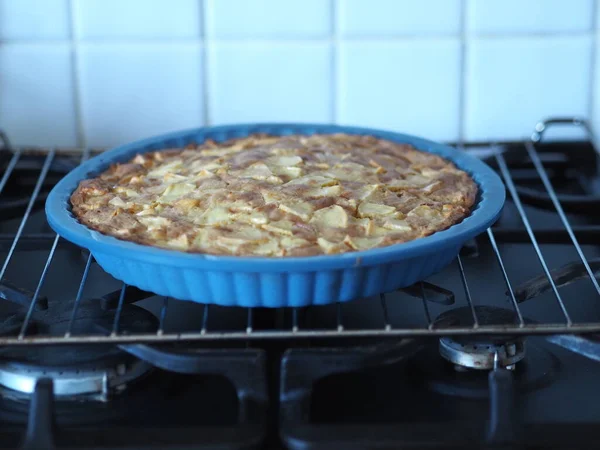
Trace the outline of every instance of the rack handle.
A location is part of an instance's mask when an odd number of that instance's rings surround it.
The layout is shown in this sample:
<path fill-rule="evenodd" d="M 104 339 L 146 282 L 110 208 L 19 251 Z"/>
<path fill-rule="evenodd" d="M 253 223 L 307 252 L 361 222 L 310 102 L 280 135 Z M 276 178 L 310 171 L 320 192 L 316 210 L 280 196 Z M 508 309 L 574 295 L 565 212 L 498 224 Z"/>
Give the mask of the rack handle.
<path fill-rule="evenodd" d="M 593 145 L 595 144 L 594 134 L 589 123 L 586 119 L 578 117 L 556 117 L 543 120 L 537 123 L 531 136 L 531 141 L 535 143 L 539 143 L 541 142 L 546 131 L 551 127 L 555 125 L 572 125 L 583 128 Z"/>

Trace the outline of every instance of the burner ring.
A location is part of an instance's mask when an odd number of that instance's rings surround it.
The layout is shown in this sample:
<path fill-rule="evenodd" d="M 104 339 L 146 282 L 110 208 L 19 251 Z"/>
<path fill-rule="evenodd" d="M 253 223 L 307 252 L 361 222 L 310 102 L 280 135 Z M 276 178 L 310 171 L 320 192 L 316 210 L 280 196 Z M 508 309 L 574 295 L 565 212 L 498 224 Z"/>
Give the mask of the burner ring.
<path fill-rule="evenodd" d="M 496 364 L 501 367 L 506 367 L 511 368 L 525 357 L 525 343 L 523 338 L 508 340 L 501 343 L 492 342 L 464 343 L 449 337 L 444 337 L 439 340 L 439 352 L 442 357 L 455 365 L 472 369 L 489 370 L 493 369 Z M 496 354 L 498 359 L 495 362 Z"/>
<path fill-rule="evenodd" d="M 0 362 L 0 385 L 4 387 L 23 394 L 33 394 L 38 379 L 49 378 L 53 379 L 54 396 L 63 397 L 85 394 L 99 394 L 101 399 L 106 399 L 110 393 L 124 389 L 129 382 L 136 380 L 150 371 L 153 367 L 145 362 L 132 358 L 128 361 L 121 363 L 109 368 L 98 366 L 61 368 L 42 367 L 20 363 Z"/>
<path fill-rule="evenodd" d="M 415 375 L 419 377 L 431 391 L 441 395 L 471 399 L 489 399 L 489 388 L 488 371 L 467 369 L 459 371 L 444 359 L 439 357 L 437 346 L 431 346 L 419 355 L 416 360 L 416 368 Z M 560 362 L 556 356 L 548 350 L 547 346 L 542 346 L 535 342 L 528 341 L 527 355 L 520 363 L 516 365 L 513 374 L 514 384 L 517 391 L 522 393 L 536 391 L 553 382 L 560 370 Z"/>
<path fill-rule="evenodd" d="M 94 399 L 105 400 L 112 392 L 119 392 L 136 379 L 148 373 L 153 366 L 131 355 L 115 346 L 100 346 L 92 345 L 72 346 L 51 345 L 31 347 L 10 346 L 0 349 L 0 387 L 6 388 L 4 392 L 0 392 L 0 397 L 7 395 L 28 395 L 33 393 L 38 379 L 51 378 L 54 384 L 54 393 L 58 399 L 76 395 L 88 395 Z M 102 308 L 102 302 L 97 298 L 80 303 L 77 316 L 70 331 L 74 334 L 95 334 L 102 330 L 111 329 L 115 313 Z M 49 308 L 43 311 L 35 311 L 31 323 L 35 326 L 34 331 L 46 333 L 50 335 L 65 335 L 70 326 L 72 305 L 65 304 L 60 308 Z M 120 325 L 131 333 L 154 331 L 158 325 L 158 319 L 149 311 L 136 305 L 124 305 L 121 310 Z M 13 317 L 20 318 L 22 312 L 18 312 Z"/>

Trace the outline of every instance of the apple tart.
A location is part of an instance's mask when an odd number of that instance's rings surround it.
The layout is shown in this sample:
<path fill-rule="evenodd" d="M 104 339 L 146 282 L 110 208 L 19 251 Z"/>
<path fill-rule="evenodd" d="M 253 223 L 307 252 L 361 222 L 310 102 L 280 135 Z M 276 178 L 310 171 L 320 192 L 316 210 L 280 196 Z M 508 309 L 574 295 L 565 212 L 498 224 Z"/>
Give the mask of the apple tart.
<path fill-rule="evenodd" d="M 128 162 L 115 164 L 95 178 L 82 181 L 71 196 L 72 212 L 82 224 L 101 233 L 141 244 L 182 251 L 221 255 L 279 257 L 345 253 L 404 243 L 446 229 L 469 215 L 476 199 L 477 186 L 468 174 L 440 156 L 420 151 L 409 145 L 363 135 L 337 134 L 275 136 L 257 134 L 224 142 L 208 140 L 202 144 L 138 154 Z"/>

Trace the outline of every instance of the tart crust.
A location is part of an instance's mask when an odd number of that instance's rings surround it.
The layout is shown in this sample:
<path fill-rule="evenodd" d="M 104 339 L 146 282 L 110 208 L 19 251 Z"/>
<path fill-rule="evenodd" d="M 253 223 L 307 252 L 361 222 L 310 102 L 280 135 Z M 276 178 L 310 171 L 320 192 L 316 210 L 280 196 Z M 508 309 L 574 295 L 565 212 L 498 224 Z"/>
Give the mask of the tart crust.
<path fill-rule="evenodd" d="M 182 251 L 225 255 L 280 257 L 343 253 L 404 243 L 445 229 L 469 216 L 477 194 L 477 186 L 467 174 L 439 156 L 417 150 L 411 146 L 368 136 L 342 134 L 274 136 L 255 134 L 248 137 L 218 143 L 208 140 L 203 144 L 139 154 L 127 163 L 115 164 L 96 178 L 82 181 L 71 196 L 72 211 L 81 223 L 99 232 L 132 242 Z"/>

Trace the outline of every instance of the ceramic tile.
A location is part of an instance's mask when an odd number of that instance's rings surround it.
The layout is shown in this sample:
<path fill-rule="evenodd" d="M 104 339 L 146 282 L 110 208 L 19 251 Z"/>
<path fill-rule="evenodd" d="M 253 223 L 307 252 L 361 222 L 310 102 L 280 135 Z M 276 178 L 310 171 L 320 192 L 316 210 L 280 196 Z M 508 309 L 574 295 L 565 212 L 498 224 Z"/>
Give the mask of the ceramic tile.
<path fill-rule="evenodd" d="M 69 35 L 68 12 L 68 5 L 67 0 L 0 0 L 0 40 L 66 39 Z"/>
<path fill-rule="evenodd" d="M 201 18 L 200 0 L 179 0 L 175 2 L 170 0 L 74 0 L 74 14 L 77 37 L 82 39 L 95 38 L 160 38 L 171 39 L 200 37 Z"/>
<path fill-rule="evenodd" d="M 255 0 L 251 1 L 241 0 L 206 0 L 207 29 L 209 36 L 220 38 L 264 38 L 287 37 L 297 38 L 306 37 L 325 37 L 331 34 L 331 2 L 327 0 Z"/>
<path fill-rule="evenodd" d="M 61 44 L 28 45 L 0 45 L 0 123 L 13 143 L 18 145 L 69 146 L 76 146 L 76 132 L 69 47 Z"/>
<path fill-rule="evenodd" d="M 457 139 L 459 127 L 460 46 L 458 40 L 413 41 L 399 42 L 344 43 L 340 50 L 340 76 L 338 90 L 338 118 L 341 123 L 388 129 L 427 137 L 432 139 L 448 141 Z"/>
<path fill-rule="evenodd" d="M 458 33 L 460 29 L 460 0 L 338 0 L 339 22 L 340 35 L 357 37 L 368 36 L 392 36 L 414 34 L 441 34 Z"/>
<path fill-rule="evenodd" d="M 82 45 L 80 59 L 81 105 L 85 135 L 89 146 L 110 146 L 179 129 L 203 126 L 203 104 L 201 48 L 197 45 L 187 44 L 174 45 L 166 44 L 136 44 L 115 46 L 104 44 Z"/>
<path fill-rule="evenodd" d="M 331 50 L 329 44 L 242 44 L 224 43 L 215 45 L 210 52 L 210 113 L 211 121 L 218 123 L 269 121 L 283 122 L 288 121 L 327 122 L 331 120 L 332 87 L 331 82 Z"/>
<path fill-rule="evenodd" d="M 590 66 L 591 39 L 582 37 L 562 38 L 526 38 L 475 40 L 468 46 L 467 71 L 466 121 L 465 126 L 466 138 L 470 140 L 517 139 L 529 136 L 536 122 L 550 116 L 587 115 L 589 106 Z"/>
<path fill-rule="evenodd" d="M 469 0 L 467 11 L 467 26 L 469 31 L 480 33 L 524 33 L 586 31 L 591 29 L 592 23 L 593 0 Z"/>

